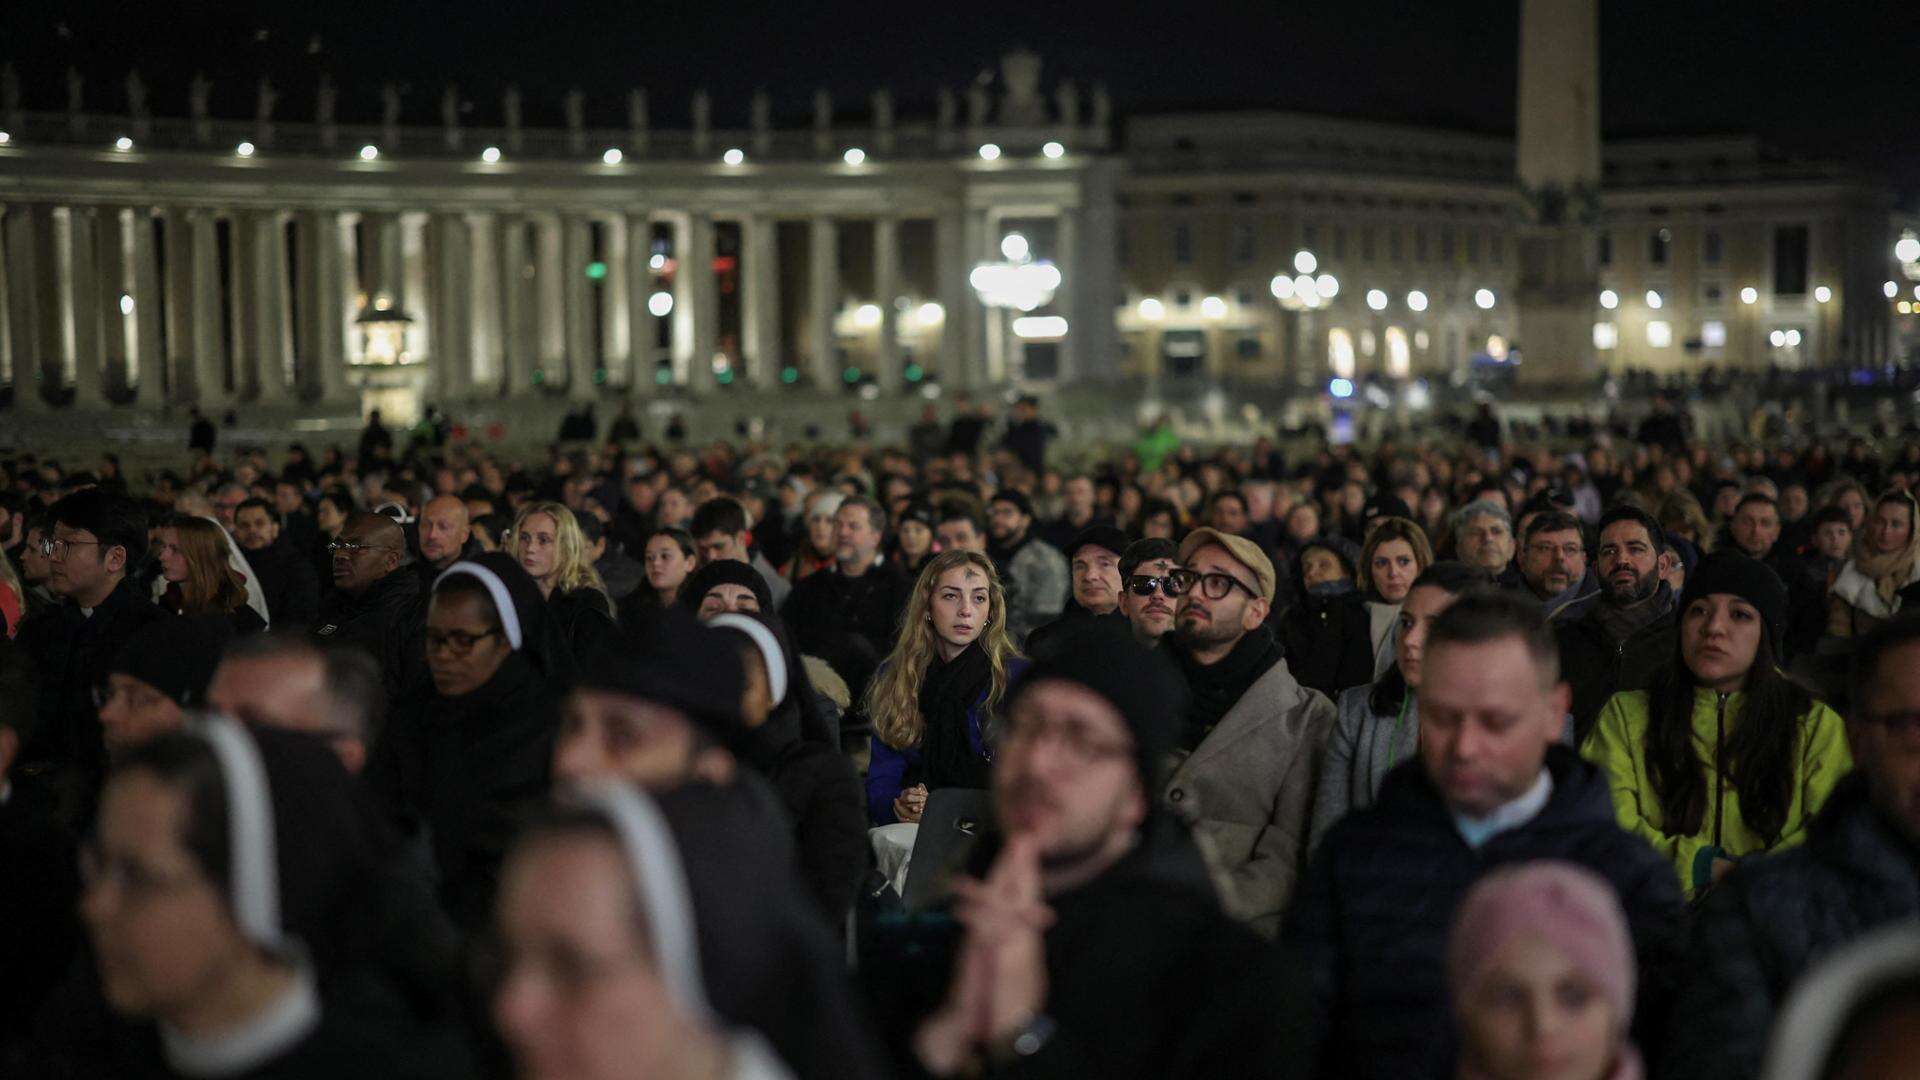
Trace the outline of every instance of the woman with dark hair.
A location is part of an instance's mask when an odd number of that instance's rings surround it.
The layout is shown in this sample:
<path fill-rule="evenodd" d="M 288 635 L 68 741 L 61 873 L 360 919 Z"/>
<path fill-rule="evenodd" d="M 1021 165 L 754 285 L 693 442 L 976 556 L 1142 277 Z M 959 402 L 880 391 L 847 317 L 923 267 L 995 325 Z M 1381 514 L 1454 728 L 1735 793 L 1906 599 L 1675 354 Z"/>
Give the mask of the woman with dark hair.
<path fill-rule="evenodd" d="M 905 506 L 895 522 L 896 562 L 908 576 L 915 578 L 934 553 L 934 530 L 936 525 L 933 507 L 923 499 L 914 499 Z"/>
<path fill-rule="evenodd" d="M 93 943 L 101 993 L 112 1012 L 143 1026 L 134 1032 L 98 1032 L 83 1045 L 44 1047 L 34 1060 L 59 1075 L 277 1078 L 358 1074 L 423 1077 L 470 1075 L 468 1051 L 451 1029 L 418 1023 L 383 965 L 370 895 L 380 891 L 390 839 L 326 744 L 293 732 L 255 729 L 216 716 L 132 750 L 115 763 L 102 798 L 97 833 L 82 852 L 82 918 Z"/>
<path fill-rule="evenodd" d="M 426 658 L 432 685 L 401 703 L 378 743 L 368 769 L 368 781 L 400 815 L 415 817 L 428 825 L 439 872 L 441 902 L 459 925 L 473 927 L 490 909 L 499 865 L 516 813 L 547 794 L 558 698 L 573 676 L 572 655 L 537 584 L 511 555 L 488 553 L 452 564 L 435 583 L 426 621 Z"/>
<path fill-rule="evenodd" d="M 1388 771 L 1413 756 L 1418 745 L 1419 719 L 1414 695 L 1420 684 L 1425 637 L 1432 622 L 1464 593 L 1493 586 L 1485 571 L 1458 561 L 1437 562 L 1420 573 L 1398 607 L 1394 666 L 1371 684 L 1348 689 L 1337 697 L 1338 715 L 1322 758 L 1309 834 L 1313 844 L 1341 817 L 1372 804 Z"/>
<path fill-rule="evenodd" d="M 657 528 L 646 536 L 642 548 L 645 582 L 621 602 L 623 617 L 630 608 L 635 612 L 673 606 L 682 586 L 695 568 L 696 547 L 691 536 L 684 528 Z"/>
<path fill-rule="evenodd" d="M 230 620 L 236 633 L 247 633 L 266 629 L 266 621 L 249 603 L 249 593 L 244 576 L 230 564 L 229 538 L 222 527 L 210 519 L 178 515 L 161 524 L 154 548 L 166 585 L 157 600 L 163 608 L 180 615 L 218 615 Z"/>
<path fill-rule="evenodd" d="M 1368 614 L 1357 586 L 1356 552 L 1352 545 L 1337 537 L 1321 537 L 1304 544 L 1293 567 L 1298 599 L 1281 615 L 1277 629 L 1290 670 L 1299 683 L 1335 699 L 1348 688 L 1366 684 L 1373 679 L 1374 664 Z"/>
<path fill-rule="evenodd" d="M 1689 577 L 1679 604 L 1679 652 L 1648 690 L 1617 693 L 1602 710 L 1582 752 L 1610 775 L 1615 807 L 1621 826 L 1643 837 L 1672 860 L 1683 889 L 1695 896 L 1716 884 L 1737 859 L 1797 843 L 1834 785 L 1853 766 L 1841 718 L 1781 672 L 1778 665 L 1788 606 L 1786 589 L 1769 567 L 1736 552 L 1722 552 L 1704 558 Z"/>
<path fill-rule="evenodd" d="M 765 775 L 777 792 L 793 824 L 802 878 L 831 926 L 839 926 L 851 908 L 868 859 L 863 785 L 851 762 L 837 747 L 837 726 L 824 714 L 807 672 L 776 614 L 727 612 L 708 619 L 709 626 L 730 632 L 738 641 L 745 678 L 742 704 L 743 738 L 734 751 L 743 762 Z"/>

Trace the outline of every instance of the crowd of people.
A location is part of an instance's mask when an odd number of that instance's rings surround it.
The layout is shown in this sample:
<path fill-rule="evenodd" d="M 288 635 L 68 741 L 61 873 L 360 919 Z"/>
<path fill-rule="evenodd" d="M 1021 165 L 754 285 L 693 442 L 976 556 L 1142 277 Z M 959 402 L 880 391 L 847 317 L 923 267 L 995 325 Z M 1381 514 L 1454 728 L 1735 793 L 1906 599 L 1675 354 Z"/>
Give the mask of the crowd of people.
<path fill-rule="evenodd" d="M 362 438 L 356 451 L 195 445 L 184 467 L 130 476 L 112 454 L 82 464 L 16 451 L 0 472 L 0 1075 L 28 1077 L 879 1077 L 883 1076 L 1549 1078 L 1894 1076 L 1912 1056 L 1920 985 L 1920 609 L 1920 443 L 1701 443 L 1662 409 L 1629 441 L 1600 430 L 1581 446 L 1517 443 L 1485 412 L 1454 435 L 1368 446 L 1186 445 L 1158 426 L 1133 447 L 1059 446 L 1029 399 L 997 434 L 978 409 L 922 417 L 905 445 L 561 443 L 526 461 L 458 438 Z"/>

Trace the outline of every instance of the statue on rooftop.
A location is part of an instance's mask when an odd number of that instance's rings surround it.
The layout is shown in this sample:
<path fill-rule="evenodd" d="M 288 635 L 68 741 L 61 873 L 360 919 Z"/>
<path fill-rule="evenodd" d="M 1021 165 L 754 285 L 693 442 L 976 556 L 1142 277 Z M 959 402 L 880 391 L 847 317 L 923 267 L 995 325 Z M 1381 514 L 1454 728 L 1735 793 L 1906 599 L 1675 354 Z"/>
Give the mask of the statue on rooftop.
<path fill-rule="evenodd" d="M 1038 55 L 1023 47 L 1002 56 L 1001 71 L 1005 92 L 1000 104 L 999 123 L 1005 126 L 1026 127 L 1043 125 L 1047 121 L 1039 90 L 1042 63 Z"/>
<path fill-rule="evenodd" d="M 522 102 L 520 92 L 515 85 L 509 84 L 503 93 L 503 122 L 507 132 L 508 150 L 519 151 L 523 146 L 522 125 Z"/>

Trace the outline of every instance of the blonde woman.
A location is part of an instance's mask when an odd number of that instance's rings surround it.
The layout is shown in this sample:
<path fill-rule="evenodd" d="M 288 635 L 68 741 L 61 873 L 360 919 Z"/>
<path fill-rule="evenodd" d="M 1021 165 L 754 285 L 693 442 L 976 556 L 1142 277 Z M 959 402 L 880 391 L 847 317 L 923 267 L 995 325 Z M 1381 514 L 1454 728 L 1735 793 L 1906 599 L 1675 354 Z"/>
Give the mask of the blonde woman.
<path fill-rule="evenodd" d="M 616 635 L 612 601 L 587 552 L 586 540 L 573 513 L 560 502 L 533 502 L 521 507 L 509 536 L 507 550 L 537 583 L 548 602 L 575 661 L 586 662 Z"/>
<path fill-rule="evenodd" d="M 929 791 L 943 787 L 986 788 L 992 753 L 992 718 L 1010 685 L 1027 666 L 1007 635 L 1005 593 L 991 562 L 979 553 L 955 549 L 933 557 L 921 572 L 905 609 L 897 642 L 869 686 L 864 706 L 874 728 L 867 782 L 868 813 L 876 825 L 919 822 Z"/>
<path fill-rule="evenodd" d="M 1911 493 L 1891 489 L 1878 499 L 1854 543 L 1852 556 L 1839 573 L 1830 591 L 1828 634 L 1842 638 L 1862 636 L 1908 607 L 1920 592 L 1913 587 L 1920 582 L 1920 507 Z"/>
<path fill-rule="evenodd" d="M 176 516 L 167 520 L 159 530 L 154 547 L 165 583 L 159 599 L 162 608 L 181 615 L 222 615 L 231 621 L 236 632 L 244 633 L 265 629 L 266 621 L 250 604 L 246 576 L 232 566 L 227 534 L 218 523 L 203 517 Z"/>

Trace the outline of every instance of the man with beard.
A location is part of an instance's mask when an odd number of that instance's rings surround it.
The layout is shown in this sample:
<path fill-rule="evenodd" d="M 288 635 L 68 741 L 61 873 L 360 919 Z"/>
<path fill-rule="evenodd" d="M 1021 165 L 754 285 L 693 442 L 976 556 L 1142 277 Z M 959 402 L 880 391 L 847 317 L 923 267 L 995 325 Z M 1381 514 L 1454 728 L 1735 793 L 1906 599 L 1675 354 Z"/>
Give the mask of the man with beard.
<path fill-rule="evenodd" d="M 1163 790 L 1168 807 L 1192 829 L 1227 912 L 1269 938 L 1276 932 L 1304 860 L 1319 755 L 1337 715 L 1331 700 L 1298 684 L 1282 657 L 1282 647 L 1265 624 L 1277 589 L 1272 563 L 1253 541 L 1202 527 L 1189 535 L 1177 549 L 1182 568 L 1173 574 L 1180 595 L 1171 654 L 1185 678 L 1191 697 L 1177 747 L 1186 753 Z"/>
<path fill-rule="evenodd" d="M 1070 575 L 1066 559 L 1058 549 L 1033 535 L 1034 511 L 1025 493 L 1003 488 L 989 502 L 988 530 L 992 542 L 988 550 L 1000 574 L 1007 599 L 1007 630 L 1016 645 L 1024 647 L 1029 632 L 1062 614 L 1070 591 Z"/>
<path fill-rule="evenodd" d="M 995 810 L 1006 836 L 975 854 L 981 877 L 957 882 L 955 913 L 961 932 L 945 1002 L 918 1030 L 912 1045 L 921 1065 L 934 1076 L 1130 1077 L 1272 1076 L 1288 1069 L 1271 1013 L 1282 989 L 1269 951 L 1221 912 L 1187 836 L 1153 807 L 1153 781 L 1162 757 L 1172 746 L 1181 696 L 1178 678 L 1166 662 L 1109 625 L 1082 622 L 1062 632 L 1062 649 L 1037 663 L 1009 695 L 991 780 Z"/>
<path fill-rule="evenodd" d="M 1571 707 L 1576 747 L 1584 742 L 1606 701 L 1616 692 L 1647 689 L 1654 674 L 1677 655 L 1678 624 L 1673 591 L 1659 579 L 1659 559 L 1665 547 L 1664 533 L 1650 514 L 1633 507 L 1617 506 L 1601 518 L 1596 565 L 1602 595 L 1583 616 L 1556 625 L 1561 671 L 1571 687 Z"/>
<path fill-rule="evenodd" d="M 261 498 L 250 498 L 240 504 L 235 513 L 234 539 L 244 551 L 246 560 L 260 582 L 272 626 L 305 628 L 312 624 L 319 608 L 319 586 L 312 563 L 303 553 L 295 551 L 284 537 L 280 518 L 270 503 Z"/>
<path fill-rule="evenodd" d="M 1550 622 L 1578 619 L 1599 597 L 1601 589 L 1589 570 L 1583 529 L 1579 520 L 1569 513 L 1559 510 L 1548 510 L 1529 516 L 1522 528 L 1523 542 L 1518 561 L 1520 573 L 1529 593 L 1541 602 Z"/>
<path fill-rule="evenodd" d="M 1177 550 L 1172 541 L 1159 538 L 1150 538 L 1137 541 L 1127 547 L 1120 560 L 1120 574 L 1123 585 L 1120 595 L 1120 611 L 1128 620 L 1135 641 L 1149 648 L 1158 647 L 1165 636 L 1174 629 L 1179 589 L 1170 578 L 1179 568 L 1175 558 Z"/>

